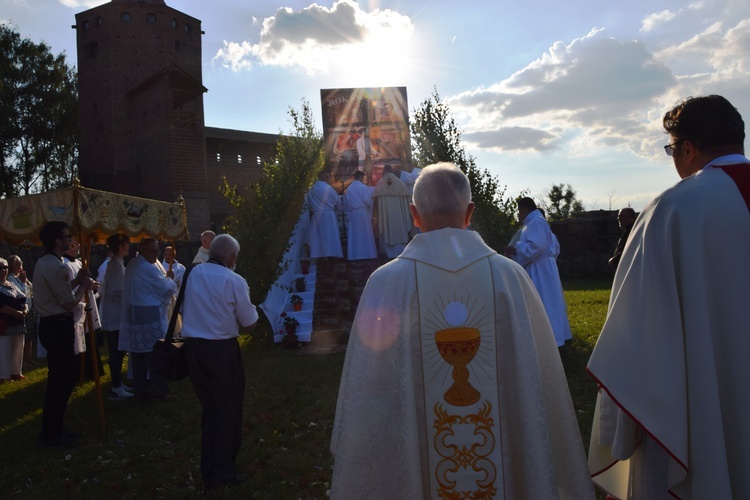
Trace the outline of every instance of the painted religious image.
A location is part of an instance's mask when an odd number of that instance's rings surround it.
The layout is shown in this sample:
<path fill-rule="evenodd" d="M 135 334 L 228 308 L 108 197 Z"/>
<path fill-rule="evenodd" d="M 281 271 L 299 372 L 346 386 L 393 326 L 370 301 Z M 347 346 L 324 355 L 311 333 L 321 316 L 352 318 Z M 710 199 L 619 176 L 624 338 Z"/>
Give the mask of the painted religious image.
<path fill-rule="evenodd" d="M 326 146 L 326 168 L 332 173 L 332 185 L 341 192 L 351 181 L 354 172 L 358 170 L 365 172 L 364 184 L 375 185 L 382 176 L 384 165 L 389 164 L 400 170 L 411 170 L 411 158 L 406 87 L 380 87 L 376 88 L 341 89 L 321 89 L 321 100 L 325 142 Z"/>

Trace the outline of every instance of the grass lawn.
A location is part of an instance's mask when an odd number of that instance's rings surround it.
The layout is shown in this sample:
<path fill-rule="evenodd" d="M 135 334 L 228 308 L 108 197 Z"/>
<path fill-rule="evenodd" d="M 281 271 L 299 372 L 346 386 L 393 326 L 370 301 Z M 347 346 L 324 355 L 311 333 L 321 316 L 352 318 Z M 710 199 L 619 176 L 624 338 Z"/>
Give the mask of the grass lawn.
<path fill-rule="evenodd" d="M 0 497 L 23 499 L 58 498 L 197 498 L 203 496 L 199 467 L 200 453 L 200 407 L 188 379 L 170 384 L 171 398 L 162 403 L 139 404 L 129 401 L 108 402 L 109 376 L 102 377 L 102 391 L 105 396 L 106 432 L 99 429 L 94 383 L 87 383 L 75 389 L 66 414 L 66 428 L 84 433 L 81 445 L 71 450 L 52 449 L 38 450 L 35 442 L 40 429 L 41 407 L 46 380 L 46 367 L 26 371 L 29 380 L 0 384 Z M 265 339 L 270 330 L 259 327 L 251 336 L 241 337 L 247 379 L 243 443 L 238 462 L 240 469 L 248 473 L 249 480 L 231 490 L 219 490 L 207 497 L 288 499 L 299 498 L 325 498 L 330 482 L 332 459 L 328 450 L 344 354 L 305 355 L 303 351 L 289 351 L 277 348 Z M 564 283 L 574 342 L 561 353 L 586 447 L 589 437 L 596 387 L 585 372 L 585 365 L 604 321 L 609 294 L 609 280 L 588 281 L 577 280 Z"/>

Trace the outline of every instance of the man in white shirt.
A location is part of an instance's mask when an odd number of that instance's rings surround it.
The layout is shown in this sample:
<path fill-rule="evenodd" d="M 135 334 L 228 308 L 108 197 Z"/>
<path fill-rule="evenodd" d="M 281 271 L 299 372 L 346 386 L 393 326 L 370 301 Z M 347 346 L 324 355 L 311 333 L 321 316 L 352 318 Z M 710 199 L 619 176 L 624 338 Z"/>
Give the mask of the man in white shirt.
<path fill-rule="evenodd" d="M 177 285 L 178 289 L 180 287 L 186 269 L 184 265 L 177 261 L 173 247 L 167 246 L 164 250 L 163 255 L 164 259 L 163 260 L 162 265 L 166 271 L 172 270 L 174 274 L 173 280 Z"/>
<path fill-rule="evenodd" d="M 237 473 L 235 462 L 240 447 L 242 430 L 242 412 L 245 384 L 245 374 L 238 342 L 239 330 L 237 325 L 253 329 L 259 317 L 256 308 L 251 302 L 249 288 L 245 279 L 233 271 L 240 248 L 236 239 L 225 233 L 216 237 L 211 244 L 210 257 L 206 264 L 194 267 L 187 275 L 182 306 L 183 322 L 182 336 L 185 340 L 185 353 L 192 383 L 202 407 L 201 428 L 202 432 L 201 471 L 205 489 L 210 490 L 220 486 L 229 486 L 245 479 Z"/>
<path fill-rule="evenodd" d="M 212 230 L 208 230 L 201 233 L 201 246 L 198 251 L 193 261 L 194 264 L 199 263 L 204 263 L 208 260 L 209 256 L 209 250 L 211 242 L 215 238 L 216 234 Z"/>

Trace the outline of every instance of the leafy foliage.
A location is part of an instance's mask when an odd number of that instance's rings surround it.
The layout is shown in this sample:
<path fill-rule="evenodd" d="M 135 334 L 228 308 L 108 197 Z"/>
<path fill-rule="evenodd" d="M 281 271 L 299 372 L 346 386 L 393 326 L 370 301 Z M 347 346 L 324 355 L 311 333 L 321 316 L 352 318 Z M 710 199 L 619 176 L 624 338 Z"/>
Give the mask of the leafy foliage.
<path fill-rule="evenodd" d="M 467 154 L 460 142 L 461 134 L 450 112 L 448 105 L 440 100 L 436 89 L 431 96 L 421 103 L 420 107 L 415 110 L 411 125 L 412 150 L 417 163 L 424 166 L 439 162 L 451 162 L 458 166 L 468 177 L 471 185 L 472 198 L 476 206 L 471 225 L 480 233 L 487 244 L 498 251 L 502 250 L 516 229 L 514 214 L 516 210 L 515 200 L 505 198 L 505 188 L 500 188 L 498 180 L 486 169 L 480 169 L 471 155 Z"/>
<path fill-rule="evenodd" d="M 275 160 L 264 163 L 262 177 L 243 191 L 225 181 L 224 194 L 237 211 L 236 215 L 230 219 L 227 230 L 237 238 L 241 246 L 237 265 L 239 273 L 246 277 L 255 303 L 262 303 L 270 288 L 287 264 L 281 261 L 288 247 L 288 241 L 301 213 L 305 195 L 324 166 L 324 146 L 321 132 L 315 129 L 309 102 L 302 100 L 302 110 L 288 109 L 292 128 L 290 135 L 279 135 Z"/>
<path fill-rule="evenodd" d="M 544 208 L 546 212 L 547 219 L 551 221 L 561 221 L 569 218 L 584 211 L 583 203 L 576 198 L 576 193 L 569 184 L 554 185 L 545 192 L 546 198 L 540 199 L 540 206 Z"/>
<path fill-rule="evenodd" d="M 64 53 L 55 57 L 44 43 L 37 44 L 28 39 L 22 39 L 17 31 L 6 25 L 0 25 L 0 161 L 3 167 L 0 177 L 0 195 L 5 197 L 42 191 L 70 185 L 77 172 L 78 146 L 77 84 L 75 71 L 67 65 Z"/>

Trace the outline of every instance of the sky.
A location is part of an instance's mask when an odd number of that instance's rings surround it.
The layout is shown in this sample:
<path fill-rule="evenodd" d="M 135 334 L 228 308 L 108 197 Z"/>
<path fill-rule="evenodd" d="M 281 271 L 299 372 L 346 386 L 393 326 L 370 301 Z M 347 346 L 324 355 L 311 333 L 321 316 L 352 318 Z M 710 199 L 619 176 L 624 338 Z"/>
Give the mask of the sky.
<path fill-rule="evenodd" d="M 290 131 L 289 108 L 300 109 L 303 98 L 309 102 L 321 129 L 320 89 L 336 88 L 406 86 L 411 111 L 436 91 L 448 105 L 462 134 L 462 143 L 480 168 L 488 169 L 513 198 L 524 191 L 537 198 L 554 184 L 570 184 L 587 210 L 631 207 L 639 211 L 655 196 L 680 180 L 662 147 L 669 142 L 660 124 L 663 115 L 685 96 L 723 94 L 750 122 L 750 3 L 746 0 L 631 0 L 625 3 L 590 0 L 463 1 L 349 0 L 310 2 L 290 0 L 166 0 L 167 5 L 202 21 L 202 44 L 205 126 L 273 133 Z M 15 26 L 22 36 L 49 44 L 53 53 L 66 52 L 69 64 L 76 64 L 75 14 L 107 2 L 100 0 L 0 0 L 0 21 Z"/>

